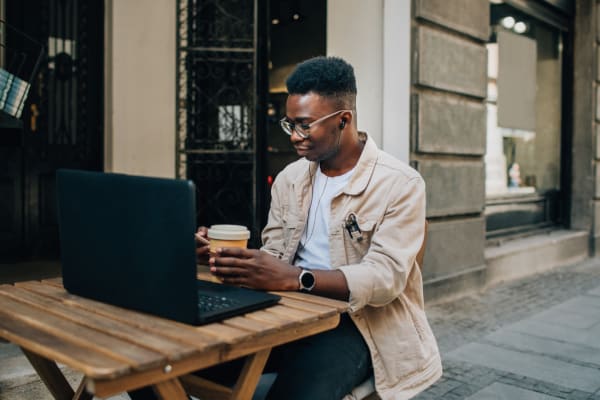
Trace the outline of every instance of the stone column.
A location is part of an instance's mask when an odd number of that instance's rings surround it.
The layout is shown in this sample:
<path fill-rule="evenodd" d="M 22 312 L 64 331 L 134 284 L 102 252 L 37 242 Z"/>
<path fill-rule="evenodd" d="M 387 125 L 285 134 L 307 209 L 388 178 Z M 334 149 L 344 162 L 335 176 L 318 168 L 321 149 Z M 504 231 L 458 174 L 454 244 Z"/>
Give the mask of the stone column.
<path fill-rule="evenodd" d="M 415 0 L 413 24 L 412 115 L 411 131 L 412 139 L 411 160 L 427 182 L 427 216 L 430 222 L 428 241 L 423 272 L 427 299 L 467 288 L 477 288 L 481 285 L 484 270 L 485 224 L 483 213 L 485 202 L 485 171 L 483 158 L 486 150 L 486 126 L 487 60 L 486 43 L 489 37 L 490 6 L 488 0 Z"/>

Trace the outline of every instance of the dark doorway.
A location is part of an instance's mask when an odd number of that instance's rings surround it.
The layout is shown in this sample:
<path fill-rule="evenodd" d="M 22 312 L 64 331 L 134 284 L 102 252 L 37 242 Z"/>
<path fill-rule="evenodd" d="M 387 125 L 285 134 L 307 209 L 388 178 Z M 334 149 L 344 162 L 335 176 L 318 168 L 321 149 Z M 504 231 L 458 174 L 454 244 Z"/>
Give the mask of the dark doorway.
<path fill-rule="evenodd" d="M 95 170 L 102 170 L 103 147 L 103 0 L 9 0 L 5 2 L 4 16 L 7 23 L 38 41 L 44 47 L 44 55 L 31 84 L 30 92 L 19 122 L 2 115 L 0 126 L 0 262 L 10 262 L 31 259 L 58 259 L 58 233 L 55 197 L 55 171 L 62 167 Z M 20 47 L 19 37 L 6 30 L 6 47 Z M 3 62 L 10 63 L 12 55 L 8 51 Z"/>
<path fill-rule="evenodd" d="M 267 182 L 271 184 L 278 173 L 288 164 L 298 159 L 296 152 L 290 142 L 290 137 L 282 131 L 279 125 L 279 120 L 286 114 L 285 105 L 287 98 L 287 92 L 285 81 L 297 64 L 309 58 L 326 55 L 326 38 L 327 2 L 319 0 L 282 0 L 270 2 L 269 56 L 269 83 L 266 161 Z M 271 198 L 267 193 L 267 208 Z"/>

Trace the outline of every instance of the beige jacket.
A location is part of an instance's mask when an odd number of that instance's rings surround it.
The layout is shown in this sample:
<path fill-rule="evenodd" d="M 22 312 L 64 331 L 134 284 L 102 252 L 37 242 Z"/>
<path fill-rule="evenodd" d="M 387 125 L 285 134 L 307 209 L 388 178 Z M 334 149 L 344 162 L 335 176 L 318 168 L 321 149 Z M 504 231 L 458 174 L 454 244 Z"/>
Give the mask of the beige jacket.
<path fill-rule="evenodd" d="M 377 148 L 373 140 L 361 132 L 366 143 L 353 176 L 343 191 L 332 200 L 329 225 L 330 255 L 332 266 L 344 272 L 350 291 L 350 315 L 364 338 L 370 350 L 374 372 L 376 390 L 382 399 L 408 399 L 435 382 L 442 374 L 441 360 L 436 341 L 425 316 L 421 273 L 415 259 L 423 240 L 425 215 L 425 184 L 418 172 Z M 264 250 L 292 264 L 305 225 L 311 198 L 311 185 L 318 164 L 302 159 L 289 165 L 278 175 L 272 188 L 272 201 L 268 222 L 262 234 Z M 355 213 L 364 240 L 352 239 L 344 226 L 349 213 Z"/>

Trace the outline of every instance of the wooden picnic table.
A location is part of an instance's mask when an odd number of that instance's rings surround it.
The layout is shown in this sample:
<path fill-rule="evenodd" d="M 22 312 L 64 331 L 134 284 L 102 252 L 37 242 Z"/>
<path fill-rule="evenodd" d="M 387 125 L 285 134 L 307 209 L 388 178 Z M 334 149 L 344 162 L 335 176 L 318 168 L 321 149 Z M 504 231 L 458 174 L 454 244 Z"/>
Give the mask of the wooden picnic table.
<path fill-rule="evenodd" d="M 251 399 L 272 347 L 334 328 L 339 323 L 340 313 L 347 311 L 347 303 L 302 293 L 290 292 L 277 292 L 282 298 L 279 304 L 265 309 L 202 326 L 193 326 L 118 307 L 70 294 L 64 290 L 61 278 L 0 285 L 0 337 L 12 342 L 20 347 L 55 399 L 90 399 L 94 396 L 104 398 L 126 391 L 151 385 L 162 398 L 172 400 L 187 399 L 186 393 L 213 399 Z M 247 355 L 241 375 L 233 388 L 225 387 L 188 373 Z M 57 363 L 61 363 L 83 374 L 82 383 L 74 390 L 68 383 Z"/>

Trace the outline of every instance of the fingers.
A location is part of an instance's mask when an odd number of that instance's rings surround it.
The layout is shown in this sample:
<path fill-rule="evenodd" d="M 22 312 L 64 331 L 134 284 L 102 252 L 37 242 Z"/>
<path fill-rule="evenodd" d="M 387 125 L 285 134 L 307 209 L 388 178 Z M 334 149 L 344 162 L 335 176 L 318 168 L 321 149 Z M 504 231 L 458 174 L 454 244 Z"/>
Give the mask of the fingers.
<path fill-rule="evenodd" d="M 211 256 L 209 259 L 210 272 L 217 276 L 221 278 L 227 278 L 243 276 L 248 276 L 248 269 L 252 268 L 244 262 L 244 259 L 237 257 L 219 257 Z"/>
<path fill-rule="evenodd" d="M 197 243 L 201 245 L 209 245 L 210 242 L 209 241 L 206 237 L 207 236 L 203 235 L 199 232 L 198 231 L 195 235 L 195 237 L 196 243 Z"/>
<path fill-rule="evenodd" d="M 196 254 L 199 256 L 203 256 L 208 255 L 210 251 L 210 247 L 207 245 L 203 246 L 201 246 L 196 248 Z"/>
<path fill-rule="evenodd" d="M 247 270 L 243 268 L 227 267 L 220 267 L 210 266 L 210 272 L 219 279 L 223 283 L 241 286 L 242 285 L 247 285 L 248 281 Z"/>
<path fill-rule="evenodd" d="M 250 250 L 245 248 L 227 247 L 221 248 L 216 248 L 216 256 L 219 257 L 245 258 L 251 258 L 256 250 Z"/>
<path fill-rule="evenodd" d="M 231 257 L 217 257 L 211 256 L 209 259 L 209 264 L 211 268 L 211 272 L 216 273 L 218 270 L 220 274 L 235 275 L 240 275 L 241 271 L 245 271 L 250 267 L 246 264 L 245 264 L 243 259 L 239 258 Z"/>
<path fill-rule="evenodd" d="M 242 277 L 234 276 L 232 277 L 218 277 L 221 281 L 221 282 L 232 285 L 241 286 L 247 286 L 247 279 Z"/>
<path fill-rule="evenodd" d="M 215 266 L 211 265 L 210 270 L 216 276 L 225 278 L 238 277 L 247 275 L 247 272 L 245 268 L 231 267 Z"/>
<path fill-rule="evenodd" d="M 217 248 L 215 254 L 211 254 L 209 260 L 210 272 L 224 283 L 236 285 L 248 286 L 252 287 L 252 282 L 256 281 L 256 269 L 251 258 L 256 250 L 249 250 L 241 248 Z"/>
<path fill-rule="evenodd" d="M 207 238 L 207 234 L 208 230 L 205 226 L 200 226 L 195 234 L 195 238 L 196 242 L 202 245 L 207 245 L 209 244 L 209 240 Z"/>
<path fill-rule="evenodd" d="M 207 228 L 200 226 L 194 236 L 196 244 L 196 251 L 197 263 L 202 264 L 207 264 L 209 256 L 210 250 L 209 244 L 211 244 L 207 238 Z"/>

